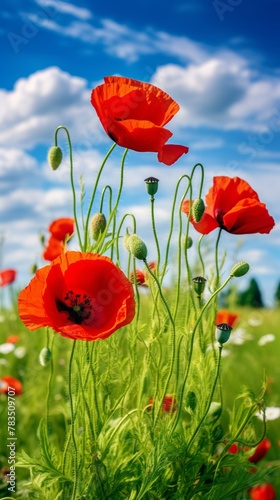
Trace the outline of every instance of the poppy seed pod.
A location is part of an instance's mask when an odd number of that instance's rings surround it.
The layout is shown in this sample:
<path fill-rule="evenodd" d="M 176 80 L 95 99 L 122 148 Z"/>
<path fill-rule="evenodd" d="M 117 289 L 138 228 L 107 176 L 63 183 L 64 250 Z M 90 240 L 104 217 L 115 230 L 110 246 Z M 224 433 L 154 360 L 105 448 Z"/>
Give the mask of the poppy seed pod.
<path fill-rule="evenodd" d="M 199 296 L 204 292 L 205 286 L 207 280 L 203 277 L 199 276 L 196 277 L 192 279 L 194 285 L 194 289 L 198 296 Z"/>
<path fill-rule="evenodd" d="M 44 347 L 41 351 L 39 355 L 39 360 L 41 365 L 45 367 L 49 364 L 49 362 L 51 359 L 52 355 L 51 351 L 48 347 Z"/>
<path fill-rule="evenodd" d="M 49 164 L 52 169 L 52 170 L 56 170 L 59 166 L 62 160 L 63 156 L 61 148 L 57 146 L 52 146 L 54 147 L 51 147 L 48 153 L 48 160 Z"/>
<path fill-rule="evenodd" d="M 158 184 L 159 180 L 157 178 L 153 177 L 149 177 L 145 179 L 146 187 L 148 194 L 153 197 L 156 193 L 158 190 Z"/>
<path fill-rule="evenodd" d="M 231 326 L 226 323 L 222 323 L 217 325 L 216 326 L 216 338 L 219 343 L 219 344 L 223 344 L 227 342 L 229 340 L 232 328 Z"/>
<path fill-rule="evenodd" d="M 97 213 L 92 216 L 91 221 L 91 233 L 94 240 L 97 241 L 99 237 L 104 231 L 106 227 L 106 219 L 103 213 Z"/>
<path fill-rule="evenodd" d="M 123 236 L 123 245 L 126 250 L 130 252 L 129 244 L 129 240 L 131 235 L 127 233 Z"/>
<path fill-rule="evenodd" d="M 239 262 L 234 265 L 231 270 L 231 276 L 237 277 L 241 277 L 245 275 L 249 270 L 250 267 L 248 263 L 244 262 Z"/>
<path fill-rule="evenodd" d="M 192 209 L 192 215 L 195 222 L 198 223 L 201 219 L 203 215 L 205 210 L 205 206 L 204 202 L 200 197 L 193 202 Z"/>
<path fill-rule="evenodd" d="M 128 243 L 129 250 L 133 256 L 134 255 L 137 259 L 141 260 L 145 260 L 147 256 L 148 253 L 147 248 L 145 244 L 136 234 L 132 234 L 129 238 Z"/>
<path fill-rule="evenodd" d="M 222 412 L 222 407 L 220 403 L 218 402 L 212 402 L 210 406 L 209 410 L 207 414 L 206 420 L 208 423 L 214 420 L 216 421 L 220 416 Z"/>
<path fill-rule="evenodd" d="M 181 243 L 183 248 L 188 249 L 192 247 L 193 243 L 193 241 L 191 237 L 189 236 L 183 235 L 181 239 Z"/>

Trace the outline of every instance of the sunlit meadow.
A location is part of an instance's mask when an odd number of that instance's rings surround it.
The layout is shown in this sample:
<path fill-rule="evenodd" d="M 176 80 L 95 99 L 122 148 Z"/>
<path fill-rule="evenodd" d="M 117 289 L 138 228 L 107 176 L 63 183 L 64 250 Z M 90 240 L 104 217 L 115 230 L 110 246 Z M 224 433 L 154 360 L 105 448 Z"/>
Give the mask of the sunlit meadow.
<path fill-rule="evenodd" d="M 169 144 L 172 133 L 165 126 L 179 110 L 179 106 L 169 95 L 152 85 L 122 77 L 109 77 L 91 93 L 91 102 L 105 131 L 113 142 L 91 187 L 76 181 L 70 130 L 62 125 L 55 129 L 48 159 L 52 170 L 58 169 L 65 153 L 61 145 L 67 140 L 70 185 L 72 190 L 73 213 L 50 222 L 48 238 L 42 240 L 42 253 L 47 265 L 34 270 L 29 286 L 17 293 L 15 289 L 16 271 L 1 270 L 1 292 L 11 290 L 10 308 L 2 304 L 0 329 L 1 395 L 1 498 L 116 500 L 165 499 L 274 499 L 280 493 L 279 470 L 279 438 L 280 399 L 278 391 L 279 369 L 279 310 L 238 307 L 234 298 L 236 287 L 250 271 L 250 262 L 237 261 L 225 276 L 224 269 L 227 256 L 219 247 L 225 232 L 235 235 L 262 233 L 264 238 L 275 226 L 273 217 L 246 180 L 238 177 L 215 176 L 209 192 L 204 191 L 204 166 L 198 163 L 180 177 L 169 201 L 170 218 L 165 245 L 160 244 L 157 228 L 157 195 L 161 182 L 153 176 L 142 180 L 151 212 L 146 226 L 151 228 L 156 259 L 151 262 L 144 234 L 138 234 L 137 218 L 130 211 L 120 218 L 119 209 L 122 197 L 128 150 L 155 153 L 160 164 L 170 167 L 188 152 L 189 145 Z M 122 148 L 118 187 L 115 191 L 102 176 L 117 148 Z M 92 192 L 89 201 L 85 194 L 90 188 Z M 195 260 L 188 253 L 195 248 Z"/>

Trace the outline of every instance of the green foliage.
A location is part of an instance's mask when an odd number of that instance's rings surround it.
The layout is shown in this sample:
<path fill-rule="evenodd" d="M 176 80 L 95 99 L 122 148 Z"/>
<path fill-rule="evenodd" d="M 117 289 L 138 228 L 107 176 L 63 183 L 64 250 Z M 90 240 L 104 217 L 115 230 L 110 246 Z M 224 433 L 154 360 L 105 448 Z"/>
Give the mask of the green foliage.
<path fill-rule="evenodd" d="M 258 284 L 256 279 L 255 278 L 251 278 L 249 285 L 247 289 L 239 293 L 238 300 L 238 305 L 244 306 L 248 306 L 256 308 L 260 308 L 264 307 L 264 305 L 261 292 Z"/>

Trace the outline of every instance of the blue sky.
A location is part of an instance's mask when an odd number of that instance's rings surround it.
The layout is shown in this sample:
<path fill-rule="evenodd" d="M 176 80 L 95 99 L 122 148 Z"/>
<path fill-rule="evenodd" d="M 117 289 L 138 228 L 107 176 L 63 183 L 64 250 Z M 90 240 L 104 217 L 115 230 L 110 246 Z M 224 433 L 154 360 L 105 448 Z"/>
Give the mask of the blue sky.
<path fill-rule="evenodd" d="M 142 180 L 151 175 L 161 179 L 157 207 L 157 224 L 163 243 L 166 235 L 173 189 L 179 176 L 189 172 L 197 161 L 205 166 L 205 194 L 210 186 L 214 175 L 238 176 L 248 181 L 257 192 L 277 223 L 270 235 L 252 235 L 239 238 L 233 235 L 224 234 L 221 249 L 227 249 L 229 263 L 246 259 L 251 265 L 250 276 L 258 279 L 269 306 L 280 277 L 279 255 L 280 241 L 279 170 L 280 105 L 279 22 L 280 7 L 278 0 L 269 0 L 264 3 L 251 0 L 175 1 L 108 2 L 37 0 L 2 0 L 0 18 L 1 52 L 0 105 L 0 146 L 1 208 L 0 232 L 4 238 L 2 267 L 18 269 L 17 287 L 24 286 L 30 280 L 29 268 L 32 261 L 43 265 L 38 234 L 45 230 L 54 218 L 72 215 L 67 157 L 56 173 L 51 172 L 46 161 L 47 150 L 52 144 L 55 127 L 62 124 L 68 127 L 72 137 L 76 176 L 83 172 L 86 185 L 90 185 L 111 142 L 104 132 L 89 101 L 91 89 L 102 81 L 104 76 L 116 74 L 154 83 L 172 96 L 182 108 L 168 127 L 173 133 L 172 142 L 189 146 L 191 151 L 170 168 L 159 164 L 154 154 L 130 152 L 127 159 L 125 193 L 119 212 L 133 211 L 139 219 L 139 233 L 148 244 L 150 256 L 154 256 L 154 245 L 148 229 L 149 206 Z M 117 186 L 119 161 L 122 151 L 120 147 L 105 174 L 104 182 Z M 60 145 L 65 148 L 64 136 Z"/>

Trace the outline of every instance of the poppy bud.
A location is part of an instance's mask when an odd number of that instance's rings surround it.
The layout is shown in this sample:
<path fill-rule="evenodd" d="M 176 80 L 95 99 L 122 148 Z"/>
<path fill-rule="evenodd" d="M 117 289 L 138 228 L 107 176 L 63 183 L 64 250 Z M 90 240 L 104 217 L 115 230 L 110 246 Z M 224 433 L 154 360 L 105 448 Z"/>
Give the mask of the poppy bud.
<path fill-rule="evenodd" d="M 48 160 L 49 164 L 52 169 L 52 170 L 56 170 L 59 166 L 62 160 L 63 154 L 62 155 L 62 151 L 59 146 L 55 146 L 51 147 L 48 153 Z"/>
<path fill-rule="evenodd" d="M 37 264 L 35 263 L 31 265 L 30 268 L 30 272 L 31 274 L 35 274 L 38 268 Z"/>
<path fill-rule="evenodd" d="M 222 425 L 218 424 L 213 430 L 212 433 L 212 437 L 215 442 L 216 440 L 216 442 L 221 440 L 224 434 L 224 431 Z"/>
<path fill-rule="evenodd" d="M 226 323 L 222 323 L 217 325 L 216 326 L 216 337 L 217 341 L 221 344 L 223 344 L 229 340 L 232 327 Z"/>
<path fill-rule="evenodd" d="M 130 251 L 129 244 L 129 240 L 131 235 L 127 233 L 123 236 L 123 242 L 124 248 L 128 251 Z"/>
<path fill-rule="evenodd" d="M 189 408 L 190 408 L 191 411 L 194 411 L 196 407 L 197 404 L 196 395 L 193 391 L 189 391 L 187 395 L 186 403 L 186 407 Z"/>
<path fill-rule="evenodd" d="M 231 270 L 231 276 L 237 277 L 241 277 L 245 275 L 249 270 L 250 267 L 248 263 L 244 262 L 239 262 L 234 265 Z"/>
<path fill-rule="evenodd" d="M 183 235 L 181 239 L 181 243 L 183 248 L 188 249 L 192 247 L 193 243 L 193 241 L 191 237 L 189 236 Z"/>
<path fill-rule="evenodd" d="M 141 260 L 145 260 L 148 252 L 145 244 L 136 234 L 132 234 L 129 238 L 128 243 L 129 250 L 137 259 Z"/>
<path fill-rule="evenodd" d="M 217 420 L 220 416 L 222 412 L 222 407 L 220 403 L 218 402 L 212 402 L 208 411 L 206 421 L 209 422 L 214 421 L 212 420 Z"/>
<path fill-rule="evenodd" d="M 106 219 L 103 213 L 97 213 L 92 216 L 91 221 L 91 230 L 92 236 L 95 241 L 97 241 L 99 237 L 104 231 L 106 227 Z"/>
<path fill-rule="evenodd" d="M 201 219 L 204 213 L 205 209 L 204 201 L 200 198 L 198 198 L 193 202 L 192 209 L 192 216 L 195 222 L 198 223 Z"/>
<path fill-rule="evenodd" d="M 51 358 L 52 354 L 49 348 L 45 347 L 41 350 L 41 351 L 39 355 L 39 360 L 41 365 L 45 367 L 48 365 Z"/>
<path fill-rule="evenodd" d="M 194 284 L 194 289 L 198 296 L 199 296 L 203 293 L 205 288 L 205 284 L 207 280 L 204 277 L 198 276 L 192 279 L 192 280 Z"/>
<path fill-rule="evenodd" d="M 153 177 L 149 177 L 145 179 L 146 187 L 147 191 L 150 196 L 154 196 L 158 190 L 158 184 L 159 180 L 157 178 Z"/>

